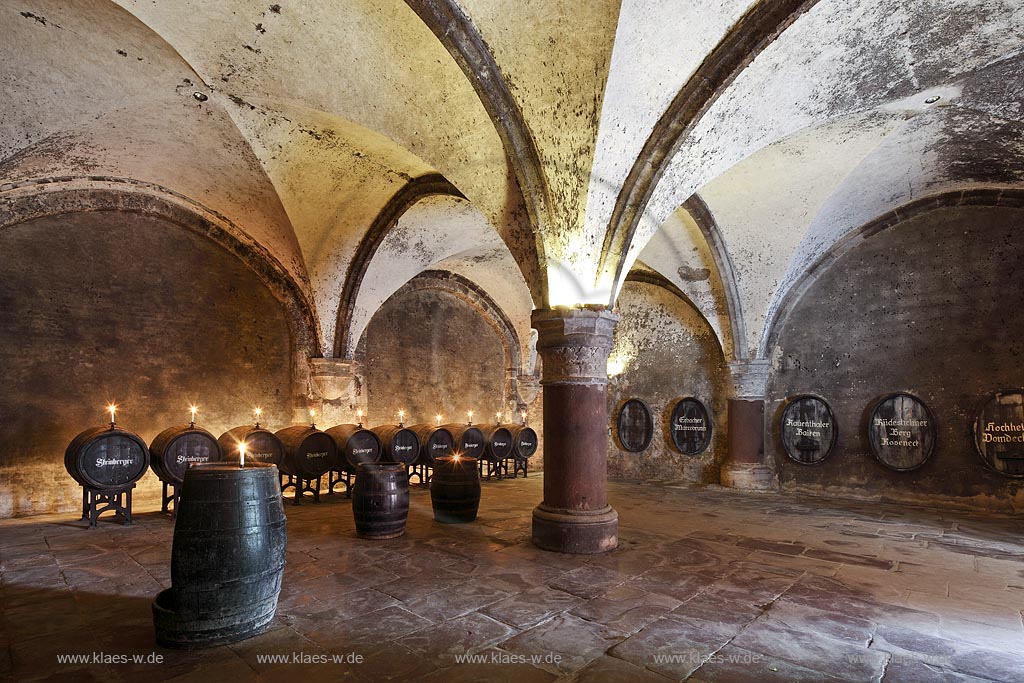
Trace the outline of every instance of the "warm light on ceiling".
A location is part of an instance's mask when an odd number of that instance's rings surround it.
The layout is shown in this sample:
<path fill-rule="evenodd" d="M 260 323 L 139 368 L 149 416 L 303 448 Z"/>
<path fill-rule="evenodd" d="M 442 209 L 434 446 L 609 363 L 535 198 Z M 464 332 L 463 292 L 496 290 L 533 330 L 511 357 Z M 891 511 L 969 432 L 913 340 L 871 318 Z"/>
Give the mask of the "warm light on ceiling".
<path fill-rule="evenodd" d="M 581 269 L 563 261 L 553 260 L 548 262 L 548 306 L 573 306 L 587 304 L 608 304 L 611 296 L 611 286 L 602 283 L 592 286 L 585 283 L 592 283 L 595 278 L 596 267 L 592 269 Z"/>

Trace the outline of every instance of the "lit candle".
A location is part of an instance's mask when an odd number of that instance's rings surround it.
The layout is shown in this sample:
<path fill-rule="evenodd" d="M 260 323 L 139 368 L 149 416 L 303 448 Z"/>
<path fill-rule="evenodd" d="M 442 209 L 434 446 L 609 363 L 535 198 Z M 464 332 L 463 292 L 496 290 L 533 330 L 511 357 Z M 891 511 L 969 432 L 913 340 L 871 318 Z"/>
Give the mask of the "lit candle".
<path fill-rule="evenodd" d="M 260 407 L 256 407 L 253 411 L 255 419 L 255 427 L 259 427 L 260 418 L 262 414 L 262 410 Z"/>
<path fill-rule="evenodd" d="M 526 426 L 527 422 L 526 423 L 527 418 L 527 414 L 525 411 L 521 413 L 522 422 L 523 426 Z"/>
<path fill-rule="evenodd" d="M 398 412 L 400 422 L 400 426 L 404 424 L 404 415 L 405 413 L 404 409 L 400 409 Z"/>
<path fill-rule="evenodd" d="M 194 405 L 190 405 L 191 421 L 191 426 L 194 427 L 198 408 Z"/>
<path fill-rule="evenodd" d="M 499 411 L 496 414 L 496 422 L 500 424 L 502 413 L 503 412 Z"/>
<path fill-rule="evenodd" d="M 112 403 L 108 405 L 108 410 L 110 414 L 110 426 L 112 430 L 115 425 L 115 414 L 117 407 L 115 404 Z"/>
<path fill-rule="evenodd" d="M 454 452 L 452 457 L 454 461 L 458 462 L 460 459 L 460 455 L 458 452 Z"/>
<path fill-rule="evenodd" d="M 442 417 L 440 414 L 437 414 L 436 417 L 437 426 L 439 426 L 441 425 Z"/>
<path fill-rule="evenodd" d="M 316 412 L 315 409 L 310 408 L 309 413 L 311 423 L 311 427 L 315 428 L 315 416 Z"/>
<path fill-rule="evenodd" d="M 363 412 L 360 408 L 358 411 L 357 409 L 357 416 L 358 424 L 361 428 L 362 426 L 362 420 Z"/>
<path fill-rule="evenodd" d="M 467 411 L 468 420 L 468 424 L 471 425 L 472 423 L 473 412 L 474 411 L 471 410 Z"/>
<path fill-rule="evenodd" d="M 239 457 L 240 467 L 244 467 L 246 448 L 246 444 L 242 441 L 239 445 Z"/>

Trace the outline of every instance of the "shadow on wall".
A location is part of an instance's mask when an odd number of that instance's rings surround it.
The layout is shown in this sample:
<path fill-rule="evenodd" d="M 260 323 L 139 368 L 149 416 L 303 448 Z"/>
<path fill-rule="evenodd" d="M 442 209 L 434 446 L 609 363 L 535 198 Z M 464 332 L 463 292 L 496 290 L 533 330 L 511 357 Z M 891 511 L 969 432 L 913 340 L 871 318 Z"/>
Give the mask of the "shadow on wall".
<path fill-rule="evenodd" d="M 771 341 L 780 360 L 770 379 L 766 412 L 767 449 L 779 468 L 781 484 L 786 491 L 908 502 L 950 502 L 977 507 L 1021 508 L 1024 504 L 1021 480 L 1009 479 L 987 468 L 975 449 L 972 430 L 976 412 L 983 400 L 997 391 L 1024 386 L 1024 310 L 1017 304 L 1024 287 L 1024 242 L 1019 238 L 1024 209 L 977 206 L 947 207 L 917 215 L 869 237 L 838 258 L 781 320 Z M 937 439 L 931 457 L 918 469 L 898 473 L 875 460 L 868 445 L 867 424 L 872 405 L 883 395 L 899 391 L 913 393 L 927 405 L 937 425 Z M 838 442 L 829 456 L 816 466 L 800 465 L 786 456 L 779 438 L 779 420 L 787 397 L 804 393 L 818 394 L 831 405 L 838 427 Z"/>
<path fill-rule="evenodd" d="M 188 403 L 199 405 L 198 423 L 218 436 L 225 430 L 250 421 L 253 406 L 262 405 L 265 424 L 276 430 L 290 420 L 293 343 L 285 310 L 247 266 L 215 244 L 161 219 L 132 213 L 92 212 L 37 219 L 0 230 L 0 375 L 6 383 L 0 397 L 0 439 L 6 445 L 0 459 L 0 517 L 81 509 L 81 489 L 64 470 L 64 449 L 79 431 L 106 423 L 106 402 L 118 403 L 118 425 L 136 432 L 148 443 L 166 427 L 189 422 Z M 156 500 L 160 483 L 151 471 L 139 483 L 135 504 Z"/>
<path fill-rule="evenodd" d="M 621 363 L 621 371 L 611 379 L 608 388 L 609 425 L 613 435 L 609 438 L 608 469 L 610 477 L 629 480 L 706 484 L 719 482 L 719 468 L 726 449 L 726 378 L 722 351 L 710 326 L 692 306 L 666 290 L 653 284 L 626 281 L 618 300 L 618 309 L 621 319 L 616 328 L 612 364 Z M 676 448 L 670 433 L 671 415 L 677 401 L 694 396 L 711 411 L 713 429 L 710 446 L 698 455 L 684 455 Z M 639 399 L 649 407 L 653 420 L 651 440 L 647 448 L 639 452 L 628 452 L 615 432 L 619 410 L 628 399 Z"/>

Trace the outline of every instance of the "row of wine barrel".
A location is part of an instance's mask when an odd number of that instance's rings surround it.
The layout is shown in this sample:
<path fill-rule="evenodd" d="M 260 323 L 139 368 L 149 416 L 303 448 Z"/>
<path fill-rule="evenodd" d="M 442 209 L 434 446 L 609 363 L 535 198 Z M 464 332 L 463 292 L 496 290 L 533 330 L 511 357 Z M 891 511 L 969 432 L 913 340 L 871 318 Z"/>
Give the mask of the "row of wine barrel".
<path fill-rule="evenodd" d="M 183 481 L 185 471 L 193 464 L 225 460 L 238 462 L 240 443 L 246 444 L 246 461 L 275 464 L 283 473 L 305 479 L 315 479 L 333 469 L 354 473 L 360 463 L 386 462 L 433 465 L 435 459 L 453 453 L 498 462 L 510 457 L 528 460 L 537 451 L 537 433 L 527 426 L 414 425 L 382 425 L 369 430 L 358 425 L 344 424 L 322 431 L 311 426 L 296 425 L 272 432 L 257 425 L 243 425 L 227 431 L 218 439 L 202 428 L 189 424 L 169 428 L 158 434 L 148 448 L 140 436 L 122 429 L 96 428 L 84 431 L 71 442 L 65 453 L 65 468 L 81 486 L 96 489 L 115 489 L 129 486 L 142 477 L 150 466 L 162 481 L 177 485 Z"/>

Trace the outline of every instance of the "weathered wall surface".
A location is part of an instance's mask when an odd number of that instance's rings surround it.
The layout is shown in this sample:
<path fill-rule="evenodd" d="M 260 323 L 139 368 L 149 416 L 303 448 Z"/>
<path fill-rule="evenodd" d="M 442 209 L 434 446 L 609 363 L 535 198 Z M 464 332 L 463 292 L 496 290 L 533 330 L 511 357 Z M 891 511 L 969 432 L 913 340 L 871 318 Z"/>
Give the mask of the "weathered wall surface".
<path fill-rule="evenodd" d="M 396 423 L 398 409 L 406 410 L 406 424 L 433 423 L 437 414 L 442 414 L 444 422 L 465 420 L 467 410 L 475 410 L 474 422 L 493 422 L 496 411 L 503 407 L 502 397 L 505 380 L 505 354 L 497 334 L 475 308 L 461 299 L 440 290 L 412 291 L 403 290 L 391 297 L 372 318 L 365 333 L 365 370 L 369 425 Z"/>
<path fill-rule="evenodd" d="M 723 368 L 723 358 L 713 330 L 694 308 L 663 288 L 650 284 L 627 281 L 617 301 L 621 318 L 615 329 L 615 345 L 610 358 L 623 364 L 623 372 L 611 379 L 608 388 L 609 423 L 614 434 L 609 438 L 608 469 L 610 477 L 644 481 L 676 481 L 694 483 L 718 482 L 718 469 L 726 449 L 726 375 Z M 699 398 L 712 413 L 714 428 L 711 446 L 702 454 L 693 456 L 682 455 L 674 446 L 668 428 L 672 410 L 678 400 L 690 396 Z M 619 407 L 629 398 L 639 398 L 650 407 L 655 425 L 653 438 L 648 448 L 639 454 L 623 451 L 614 435 Z"/>
<path fill-rule="evenodd" d="M 971 433 L 975 412 L 982 400 L 996 391 L 1024 385 L 1024 312 L 1018 304 L 1024 286 L 1024 246 L 1017 238 L 1024 215 L 1021 209 L 963 206 L 922 213 L 861 241 L 834 262 L 782 318 L 774 334 L 777 364 L 770 381 L 766 408 L 768 457 L 778 464 L 783 489 L 812 493 L 908 501 L 927 501 L 939 496 L 973 506 L 1024 507 L 1022 484 L 987 470 L 975 450 Z M 871 408 L 880 396 L 897 390 L 914 393 L 930 407 L 939 431 L 932 459 L 913 472 L 893 472 L 873 459 L 865 431 Z M 830 402 L 840 430 L 836 448 L 822 464 L 806 467 L 788 460 L 778 439 L 778 421 L 786 396 L 815 392 Z"/>
<path fill-rule="evenodd" d="M 5 380 L 0 402 L 0 517 L 51 511 L 73 512 L 80 506 L 81 490 L 63 468 L 65 447 L 80 430 L 105 423 L 104 405 L 111 400 L 119 404 L 118 423 L 140 434 L 148 444 L 164 428 L 187 422 L 190 401 L 200 406 L 199 423 L 218 436 L 226 429 L 249 421 L 253 405 L 261 404 L 268 427 L 282 428 L 291 415 L 291 337 L 283 308 L 248 268 L 219 247 L 172 224 L 137 214 L 94 212 L 28 221 L 0 230 L 0 376 Z M 158 492 L 159 480 L 149 471 L 136 490 L 136 508 L 151 509 Z"/>

